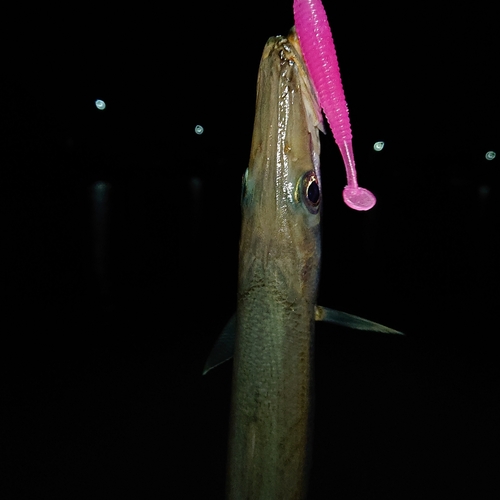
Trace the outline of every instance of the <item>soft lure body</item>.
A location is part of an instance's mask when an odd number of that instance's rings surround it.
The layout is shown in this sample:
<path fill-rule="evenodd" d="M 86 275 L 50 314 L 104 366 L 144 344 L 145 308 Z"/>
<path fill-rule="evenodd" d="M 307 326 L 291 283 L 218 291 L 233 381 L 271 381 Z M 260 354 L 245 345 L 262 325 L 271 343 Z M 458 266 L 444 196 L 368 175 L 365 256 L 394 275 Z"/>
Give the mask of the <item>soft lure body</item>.
<path fill-rule="evenodd" d="M 259 69 L 255 120 L 249 165 L 243 180 L 242 195 L 242 222 L 239 253 L 238 303 L 236 313 L 227 324 L 207 360 L 204 373 L 234 355 L 227 486 L 229 500 L 301 499 L 306 498 L 311 448 L 313 346 L 315 321 L 325 321 L 357 329 L 393 333 L 399 332 L 361 318 L 316 305 L 321 255 L 320 239 L 321 191 L 319 164 L 321 113 L 302 56 L 296 35 L 293 30 L 288 37 L 271 37 L 265 46 Z"/>
<path fill-rule="evenodd" d="M 351 208 L 358 210 L 368 210 L 373 207 L 376 201 L 375 196 L 369 191 L 358 186 L 352 144 L 352 136 L 347 106 L 342 85 L 336 53 L 330 28 L 324 7 L 320 0 L 294 0 L 294 10 L 295 26 L 307 67 L 318 96 L 319 101 L 332 130 L 336 142 L 340 149 L 345 165 L 348 183 L 343 192 L 344 201 Z"/>

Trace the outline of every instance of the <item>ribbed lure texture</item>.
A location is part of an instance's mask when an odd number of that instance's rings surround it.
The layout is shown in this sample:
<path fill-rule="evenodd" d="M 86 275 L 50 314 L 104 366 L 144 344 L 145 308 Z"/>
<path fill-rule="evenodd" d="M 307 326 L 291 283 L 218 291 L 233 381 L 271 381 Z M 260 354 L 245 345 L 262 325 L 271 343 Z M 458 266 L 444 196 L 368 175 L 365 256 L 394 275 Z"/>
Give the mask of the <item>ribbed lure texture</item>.
<path fill-rule="evenodd" d="M 371 192 L 358 186 L 352 143 L 352 136 L 347 105 L 345 99 L 336 53 L 330 28 L 324 7 L 320 0 L 294 0 L 294 8 L 295 26 L 302 50 L 305 62 L 318 95 L 318 99 L 332 130 L 336 142 L 340 149 L 345 165 L 347 177 L 347 185 L 344 189 L 343 195 L 345 203 L 352 209 L 363 211 L 371 209 L 376 204 L 376 198 Z"/>

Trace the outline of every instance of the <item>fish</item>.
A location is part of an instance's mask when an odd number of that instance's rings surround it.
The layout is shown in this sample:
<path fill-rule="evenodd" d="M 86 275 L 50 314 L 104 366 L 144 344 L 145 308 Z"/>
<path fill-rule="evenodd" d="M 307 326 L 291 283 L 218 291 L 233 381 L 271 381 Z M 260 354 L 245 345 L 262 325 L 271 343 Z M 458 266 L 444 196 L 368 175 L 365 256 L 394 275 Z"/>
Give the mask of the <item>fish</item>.
<path fill-rule="evenodd" d="M 321 110 L 304 62 L 296 33 L 293 27 L 288 36 L 272 36 L 266 43 L 259 66 L 255 117 L 249 165 L 243 177 L 241 198 L 242 220 L 239 251 L 237 310 L 224 328 L 205 364 L 204 374 L 233 356 L 233 371 L 226 493 L 229 500 L 302 499 L 306 497 L 311 463 L 311 445 L 313 414 L 313 363 L 315 321 L 324 321 L 353 328 L 391 333 L 401 333 L 382 325 L 316 304 L 321 264 L 321 216 L 322 190 L 319 164 L 320 146 L 319 132 L 324 131 Z"/>

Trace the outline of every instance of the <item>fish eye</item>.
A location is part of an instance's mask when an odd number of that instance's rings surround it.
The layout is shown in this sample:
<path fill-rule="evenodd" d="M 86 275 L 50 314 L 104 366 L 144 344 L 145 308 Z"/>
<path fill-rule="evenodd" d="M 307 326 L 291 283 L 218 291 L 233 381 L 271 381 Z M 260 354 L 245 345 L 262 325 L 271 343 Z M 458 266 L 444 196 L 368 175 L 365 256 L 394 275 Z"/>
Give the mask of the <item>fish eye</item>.
<path fill-rule="evenodd" d="M 316 181 L 314 180 L 308 184 L 307 191 L 307 197 L 310 203 L 315 204 L 319 203 L 319 186 L 318 186 Z"/>
<path fill-rule="evenodd" d="M 318 213 L 319 209 L 320 202 L 321 196 L 319 184 L 317 176 L 314 171 L 308 171 L 302 178 L 300 183 L 300 187 L 301 199 L 303 201 L 310 213 L 314 214 Z"/>

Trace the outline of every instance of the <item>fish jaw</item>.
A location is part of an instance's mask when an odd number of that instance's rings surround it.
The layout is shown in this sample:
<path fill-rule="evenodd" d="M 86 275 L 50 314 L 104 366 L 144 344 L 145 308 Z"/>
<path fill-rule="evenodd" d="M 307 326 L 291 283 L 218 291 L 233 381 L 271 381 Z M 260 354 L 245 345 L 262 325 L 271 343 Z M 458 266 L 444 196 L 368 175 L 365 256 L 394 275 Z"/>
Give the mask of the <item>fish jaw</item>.
<path fill-rule="evenodd" d="M 275 37 L 268 40 L 262 57 L 258 80 L 256 113 L 250 161 L 243 183 L 236 343 L 235 347 L 228 469 L 228 495 L 229 499 L 305 498 L 307 486 L 312 408 L 312 364 L 315 310 L 320 261 L 320 213 L 319 138 L 316 102 L 296 40 L 292 33 L 289 38 Z M 317 186 L 309 193 L 309 182 Z"/>

